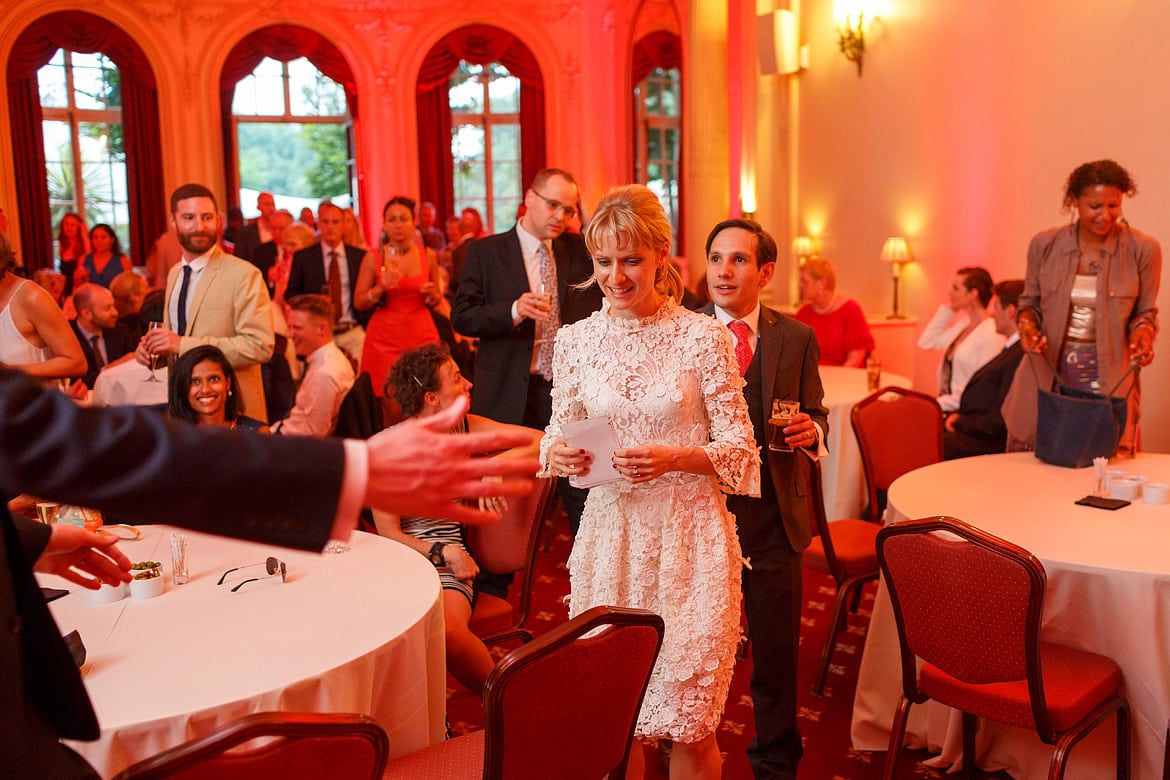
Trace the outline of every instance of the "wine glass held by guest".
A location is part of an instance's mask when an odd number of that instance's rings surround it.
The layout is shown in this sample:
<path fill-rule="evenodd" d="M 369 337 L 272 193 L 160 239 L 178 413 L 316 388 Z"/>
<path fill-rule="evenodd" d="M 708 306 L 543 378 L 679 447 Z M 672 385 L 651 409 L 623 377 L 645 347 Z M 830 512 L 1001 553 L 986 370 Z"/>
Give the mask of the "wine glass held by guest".
<path fill-rule="evenodd" d="M 919 348 L 944 352 L 938 371 L 938 401 L 944 413 L 958 410 L 963 390 L 973 374 L 1002 350 L 1005 338 L 997 333 L 988 309 L 992 294 L 992 278 L 985 268 L 968 265 L 957 270 L 948 292 L 948 303 L 941 304 L 921 335 L 917 343 Z"/>
<path fill-rule="evenodd" d="M 541 444 L 545 472 L 561 476 L 587 475 L 596 458 L 610 458 L 621 479 L 591 487 L 569 562 L 572 616 L 600 603 L 648 609 L 664 617 L 667 628 L 663 647 L 648 687 L 636 730 L 641 737 L 673 739 L 671 777 L 718 778 L 721 764 L 715 733 L 725 704 L 739 635 L 741 556 L 733 518 L 721 493 L 760 494 L 760 462 L 730 335 L 717 320 L 678 306 L 682 283 L 670 259 L 670 225 L 655 194 L 639 184 L 606 192 L 584 234 L 595 272 L 585 284 L 598 284 L 606 300 L 603 310 L 557 331 L 553 361 L 552 418 Z M 566 442 L 562 427 L 575 420 L 608 417 L 618 446 L 613 453 L 589 453 Z M 642 757 L 637 749 L 631 755 L 636 777 Z"/>
<path fill-rule="evenodd" d="M 219 348 L 207 345 L 201 345 L 183 354 L 176 362 L 170 377 L 168 412 L 172 417 L 197 424 L 269 433 L 269 428 L 262 422 L 238 413 L 238 395 L 235 391 L 236 379 L 233 368 Z"/>
<path fill-rule="evenodd" d="M 361 262 L 354 294 L 354 308 L 361 311 L 375 309 L 366 329 L 366 337 L 361 358 L 361 370 L 369 373 L 376 392 L 382 393 L 391 368 L 404 351 L 440 341 L 439 335 L 427 306 L 446 306 L 438 287 L 440 268 L 435 253 L 419 242 L 416 233 L 414 201 L 401 195 L 388 200 L 383 212 L 383 227 L 388 239 L 387 245 L 369 251 Z"/>
<path fill-rule="evenodd" d="M 84 256 L 82 263 L 89 275 L 89 282 L 108 288 L 119 273 L 131 270 L 132 264 L 130 258 L 123 254 L 119 239 L 110 226 L 100 222 L 91 229 L 90 236 L 92 251 Z"/>
<path fill-rule="evenodd" d="M 810 257 L 801 268 L 799 286 L 801 297 L 806 303 L 795 313 L 795 318 L 813 328 L 821 351 L 820 364 L 864 368 L 866 358 L 874 349 L 875 343 L 861 308 L 856 301 L 837 292 L 835 269 L 829 260 L 819 257 Z"/>
<path fill-rule="evenodd" d="M 75 282 L 75 275 L 83 259 L 91 250 L 89 231 L 79 215 L 72 212 L 66 212 L 58 224 L 57 234 L 59 270 L 66 278 L 65 296 L 71 295 Z M 88 279 L 77 283 L 85 283 Z"/>
<path fill-rule="evenodd" d="M 443 594 L 447 665 L 453 676 L 474 694 L 482 696 L 484 684 L 495 663 L 485 644 L 468 628 L 475 597 L 475 578 L 480 569 L 464 544 L 462 525 L 452 520 L 410 517 L 375 510 L 374 517 L 379 534 L 404 544 L 429 559 L 438 569 Z M 407 419 L 425 419 L 448 408 L 457 400 L 470 397 L 471 382 L 464 379 L 445 344 L 431 344 L 405 352 L 391 369 L 386 392 L 393 395 Z M 529 445 L 507 451 L 500 457 L 534 457 L 538 450 L 540 432 L 529 428 L 497 422 L 479 415 L 467 414 L 456 430 L 473 432 L 508 431 L 530 435 Z M 491 511 L 503 511 L 502 499 L 481 499 L 480 506 Z"/>
<path fill-rule="evenodd" d="M 83 375 L 88 367 L 84 353 L 67 319 L 48 291 L 36 283 L 15 275 L 16 259 L 5 233 L 0 233 L 0 365 L 15 368 L 41 380 L 63 379 Z"/>
<path fill-rule="evenodd" d="M 1123 199 L 1138 192 L 1132 175 L 1115 161 L 1106 159 L 1081 164 L 1068 176 L 1062 206 L 1073 215 L 1071 224 L 1048 229 L 1034 236 L 1028 248 L 1025 287 L 1019 303 L 1018 330 L 1026 356 L 1016 373 L 1003 408 L 1010 449 L 1030 449 L 1035 445 L 1037 373 L 1042 387 L 1049 388 L 1055 381 L 1051 366 L 1059 366 L 1059 382 L 1076 389 L 1099 393 L 1111 392 L 1132 365 L 1147 366 L 1154 358 L 1154 341 L 1158 328 L 1157 305 L 1162 256 L 1158 240 L 1129 226 L 1122 216 Z M 1118 395 L 1129 393 L 1126 429 L 1121 436 L 1121 449 L 1133 451 L 1140 408 L 1140 386 L 1135 374 L 1118 389 Z"/>

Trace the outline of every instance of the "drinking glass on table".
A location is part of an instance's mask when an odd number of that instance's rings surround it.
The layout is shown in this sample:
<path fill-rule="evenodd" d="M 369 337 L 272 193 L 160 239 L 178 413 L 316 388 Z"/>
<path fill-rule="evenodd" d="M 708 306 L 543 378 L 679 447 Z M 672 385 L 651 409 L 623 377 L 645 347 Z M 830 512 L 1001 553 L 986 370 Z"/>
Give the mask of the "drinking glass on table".
<path fill-rule="evenodd" d="M 156 377 L 155 372 L 163 356 L 161 353 L 152 353 L 150 357 L 150 375 L 142 381 L 157 382 L 161 381 Z M 148 327 L 149 330 L 155 330 L 163 327 L 162 321 L 150 321 Z"/>
<path fill-rule="evenodd" d="M 338 540 L 330 540 L 323 550 L 324 553 L 331 554 L 342 554 L 350 551 L 350 547 L 346 544 Z"/>
<path fill-rule="evenodd" d="M 800 405 L 798 401 L 774 399 L 772 409 L 771 416 L 768 422 L 768 444 L 769 450 L 780 452 L 793 452 L 793 448 L 786 443 L 783 429 L 791 424 L 794 417 L 800 413 Z"/>

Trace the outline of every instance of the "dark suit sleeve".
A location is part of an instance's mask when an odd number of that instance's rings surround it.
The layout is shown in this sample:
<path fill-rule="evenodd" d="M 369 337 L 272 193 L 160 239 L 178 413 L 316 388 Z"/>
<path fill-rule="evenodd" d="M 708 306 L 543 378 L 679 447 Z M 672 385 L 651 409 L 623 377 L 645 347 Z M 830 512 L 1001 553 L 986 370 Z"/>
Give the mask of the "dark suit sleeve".
<path fill-rule="evenodd" d="M 305 269 L 305 265 L 308 260 L 306 253 L 309 249 L 302 249 L 295 253 L 292 260 L 289 275 L 288 283 L 285 292 L 285 300 L 290 300 L 294 297 L 306 293 Z M 322 291 L 318 290 L 315 292 L 319 293 Z"/>
<path fill-rule="evenodd" d="M 0 369 L 0 492 L 10 495 L 28 492 L 51 500 L 94 507 L 134 522 L 162 522 L 203 531 L 308 550 L 320 550 L 328 540 L 345 467 L 342 441 L 248 435 L 230 431 L 209 431 L 170 421 L 152 411 L 132 408 L 82 409 L 58 392 L 44 389 L 18 371 Z"/>
<path fill-rule="evenodd" d="M 522 320 L 520 326 L 514 325 L 510 308 L 520 294 L 511 295 L 513 291 L 502 288 L 505 281 L 497 268 L 493 275 L 493 264 L 502 262 L 495 250 L 499 243 L 492 237 L 472 242 L 468 247 L 466 260 L 452 309 L 452 323 L 455 330 L 462 335 L 476 338 L 508 335 L 514 332 L 528 320 Z"/>
<path fill-rule="evenodd" d="M 997 357 L 975 374 L 964 390 L 954 427 L 956 431 L 982 440 L 997 441 L 1006 439 L 1007 431 L 1001 409 L 1023 355 L 1022 348 L 1017 343 Z"/>

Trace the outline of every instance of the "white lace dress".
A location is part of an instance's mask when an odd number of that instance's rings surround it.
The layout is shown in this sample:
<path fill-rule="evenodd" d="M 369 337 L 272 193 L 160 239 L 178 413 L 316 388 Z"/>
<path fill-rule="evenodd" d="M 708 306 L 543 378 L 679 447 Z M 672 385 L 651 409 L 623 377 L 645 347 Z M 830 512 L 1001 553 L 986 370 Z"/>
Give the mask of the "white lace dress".
<path fill-rule="evenodd" d="M 667 737 L 680 742 L 694 742 L 713 733 L 721 718 L 732 674 L 739 631 L 741 557 L 735 527 L 721 491 L 759 495 L 759 458 L 728 332 L 713 318 L 690 312 L 667 300 L 653 316 L 638 320 L 617 318 L 602 311 L 558 331 L 555 348 L 552 420 L 542 441 L 541 458 L 547 469 L 548 450 L 565 422 L 588 417 L 611 416 L 619 448 L 655 444 L 704 447 L 719 477 L 673 472 L 644 483 L 614 482 L 591 489 L 570 559 L 571 617 L 599 604 L 650 609 L 663 617 L 667 631 L 639 717 L 637 733 L 645 737 Z"/>

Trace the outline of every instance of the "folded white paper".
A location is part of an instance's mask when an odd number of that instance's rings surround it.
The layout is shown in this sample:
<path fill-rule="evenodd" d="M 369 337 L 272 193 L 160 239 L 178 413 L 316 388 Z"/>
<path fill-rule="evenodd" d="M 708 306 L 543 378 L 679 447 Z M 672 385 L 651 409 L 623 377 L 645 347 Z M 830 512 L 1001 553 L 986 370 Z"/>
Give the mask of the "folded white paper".
<path fill-rule="evenodd" d="M 589 418 L 569 422 L 562 425 L 562 431 L 567 447 L 585 449 L 592 457 L 589 473 L 583 476 L 574 475 L 569 477 L 570 484 L 579 488 L 589 488 L 616 481 L 622 478 L 613 465 L 613 455 L 617 445 L 616 437 L 609 416 Z"/>

